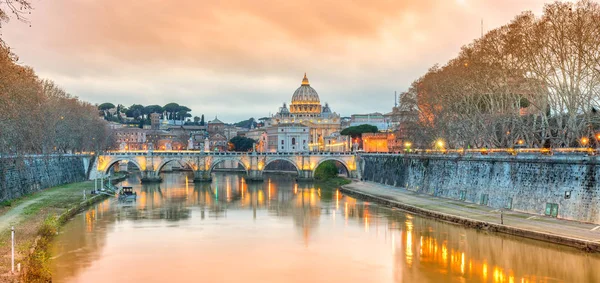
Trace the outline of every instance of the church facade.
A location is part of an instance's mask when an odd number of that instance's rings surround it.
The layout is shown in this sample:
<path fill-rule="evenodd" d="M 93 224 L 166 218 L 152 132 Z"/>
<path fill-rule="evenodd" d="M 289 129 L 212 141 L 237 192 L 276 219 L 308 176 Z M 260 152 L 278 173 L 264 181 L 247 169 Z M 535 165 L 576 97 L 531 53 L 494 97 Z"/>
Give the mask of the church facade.
<path fill-rule="evenodd" d="M 326 144 L 331 142 L 331 137 L 341 130 L 341 126 L 340 115 L 332 111 L 327 103 L 323 106 L 320 101 L 318 93 L 311 87 L 308 79 L 305 74 L 300 87 L 294 92 L 289 107 L 284 103 L 277 113 L 264 122 L 266 127 L 276 127 L 281 124 L 289 125 L 298 124 L 304 125 L 309 129 L 308 138 L 308 150 L 313 151 L 329 151 L 331 145 Z"/>

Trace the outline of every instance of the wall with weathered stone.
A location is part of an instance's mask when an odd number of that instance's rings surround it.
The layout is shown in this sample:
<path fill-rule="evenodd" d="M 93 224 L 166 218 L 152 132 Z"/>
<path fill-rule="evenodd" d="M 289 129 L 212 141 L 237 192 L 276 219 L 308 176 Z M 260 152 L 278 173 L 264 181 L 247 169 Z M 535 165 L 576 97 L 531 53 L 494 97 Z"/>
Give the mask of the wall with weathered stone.
<path fill-rule="evenodd" d="M 573 155 L 556 155 L 552 156 L 519 154 L 515 156 L 505 155 L 361 155 L 360 162 L 364 179 L 403 188 L 421 193 L 455 199 L 462 199 L 467 202 L 482 204 L 497 208 L 505 208 L 537 214 L 545 214 L 547 203 L 558 204 L 558 217 L 587 222 L 600 223 L 600 186 L 596 180 L 600 180 L 600 158 L 595 156 Z"/>
<path fill-rule="evenodd" d="M 63 184 L 82 181 L 86 180 L 86 175 L 89 168 L 89 157 L 80 155 L 63 155 L 59 156 L 30 156 L 4 157 L 0 158 L 0 201 L 10 200 L 51 187 Z"/>

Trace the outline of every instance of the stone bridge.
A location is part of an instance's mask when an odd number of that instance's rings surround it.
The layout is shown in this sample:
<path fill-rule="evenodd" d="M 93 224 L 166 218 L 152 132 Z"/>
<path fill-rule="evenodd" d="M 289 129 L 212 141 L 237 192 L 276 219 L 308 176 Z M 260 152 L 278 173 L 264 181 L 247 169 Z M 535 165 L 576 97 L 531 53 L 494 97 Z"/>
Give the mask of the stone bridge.
<path fill-rule="evenodd" d="M 343 165 L 351 178 L 360 178 L 360 173 L 357 169 L 357 156 L 353 153 L 306 152 L 298 153 L 269 153 L 247 152 L 213 152 L 191 151 L 150 151 L 116 151 L 100 153 L 92 165 L 90 173 L 90 179 L 94 179 L 107 174 L 113 165 L 122 162 L 130 163 L 138 167 L 142 175 L 142 182 L 160 182 L 161 178 L 159 173 L 164 166 L 171 162 L 177 162 L 188 165 L 194 171 L 194 182 L 210 181 L 212 170 L 220 163 L 224 161 L 236 161 L 241 164 L 246 172 L 246 179 L 250 181 L 263 181 L 263 170 L 271 163 L 278 160 L 286 161 L 294 165 L 297 171 L 299 180 L 312 180 L 316 169 L 322 163 L 329 160 L 337 161 Z"/>

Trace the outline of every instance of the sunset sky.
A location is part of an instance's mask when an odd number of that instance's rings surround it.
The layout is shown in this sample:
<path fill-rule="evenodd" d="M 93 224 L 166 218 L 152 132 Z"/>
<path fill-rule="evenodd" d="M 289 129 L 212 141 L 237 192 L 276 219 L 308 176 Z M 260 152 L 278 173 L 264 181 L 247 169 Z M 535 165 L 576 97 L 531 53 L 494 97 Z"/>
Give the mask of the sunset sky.
<path fill-rule="evenodd" d="M 14 20 L 2 26 L 2 37 L 19 57 L 21 63 L 33 67 L 40 77 L 52 79 L 70 93 L 92 103 L 112 102 L 129 106 L 133 103 L 147 105 L 174 102 L 191 107 L 193 115 L 205 114 L 208 121 L 216 115 L 225 122 L 234 122 L 252 117 L 259 118 L 275 113 L 283 102 L 289 103 L 294 90 L 300 86 L 304 71 L 323 102 L 328 102 L 333 110 L 343 116 L 360 113 L 389 112 L 394 102 L 394 91 L 401 92 L 435 63 L 443 64 L 457 54 L 461 46 L 480 36 L 482 17 L 486 31 L 507 23 L 523 10 L 530 10 L 539 15 L 546 0 L 395 0 L 343 1 L 321 0 L 269 1 L 263 0 L 241 1 L 196 0 L 192 1 L 128 0 L 32 0 L 35 9 L 29 18 L 31 25 Z"/>

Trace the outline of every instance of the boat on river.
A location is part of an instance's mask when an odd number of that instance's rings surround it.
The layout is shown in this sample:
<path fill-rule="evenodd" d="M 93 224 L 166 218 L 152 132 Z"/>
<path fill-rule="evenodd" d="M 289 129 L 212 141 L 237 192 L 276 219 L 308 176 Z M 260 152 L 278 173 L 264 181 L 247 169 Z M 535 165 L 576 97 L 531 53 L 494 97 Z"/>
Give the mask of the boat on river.
<path fill-rule="evenodd" d="M 118 199 L 124 201 L 135 201 L 137 197 L 137 195 L 134 191 L 132 187 L 122 187 L 118 194 Z"/>

